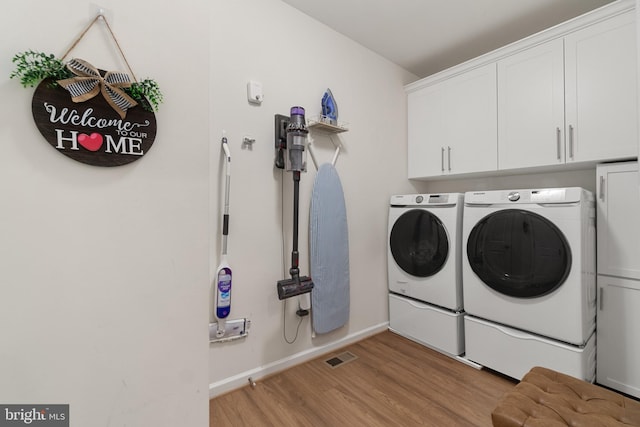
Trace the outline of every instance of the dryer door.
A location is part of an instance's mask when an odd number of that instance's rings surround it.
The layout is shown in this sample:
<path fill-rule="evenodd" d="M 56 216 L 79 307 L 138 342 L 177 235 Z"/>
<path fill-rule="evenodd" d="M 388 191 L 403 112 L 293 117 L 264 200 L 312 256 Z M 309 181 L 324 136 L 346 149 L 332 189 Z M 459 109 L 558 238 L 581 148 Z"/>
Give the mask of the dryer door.
<path fill-rule="evenodd" d="M 512 297 L 527 298 L 543 296 L 553 291 L 563 283 L 569 274 L 571 267 L 571 253 L 569 245 L 563 233 L 551 221 L 536 213 L 519 209 L 506 209 L 492 213 L 481 219 L 471 231 L 467 243 L 467 253 L 469 264 L 477 276 L 487 285 L 496 291 Z"/>
<path fill-rule="evenodd" d="M 440 219 L 427 210 L 413 209 L 402 214 L 393 225 L 390 235 L 390 250 L 397 265 L 408 274 L 418 277 L 426 277 L 434 275 L 442 269 L 447 259 L 449 251 L 449 243 L 446 230 Z"/>

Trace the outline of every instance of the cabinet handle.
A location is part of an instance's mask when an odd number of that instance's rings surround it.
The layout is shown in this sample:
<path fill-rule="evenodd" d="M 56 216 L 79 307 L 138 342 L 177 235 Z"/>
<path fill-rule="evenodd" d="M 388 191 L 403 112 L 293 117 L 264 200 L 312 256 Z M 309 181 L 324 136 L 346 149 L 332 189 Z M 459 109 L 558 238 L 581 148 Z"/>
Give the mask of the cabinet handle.
<path fill-rule="evenodd" d="M 443 172 L 445 171 L 444 164 L 444 154 L 445 150 L 444 147 L 441 147 L 441 171 Z"/>
<path fill-rule="evenodd" d="M 561 131 L 559 127 L 556 128 L 557 144 L 557 160 L 561 161 Z"/>
<path fill-rule="evenodd" d="M 600 176 L 599 182 L 600 186 L 599 191 L 599 197 L 603 203 L 605 201 L 604 188 L 605 184 L 605 180 L 604 176 Z"/>
<path fill-rule="evenodd" d="M 572 160 L 574 157 L 574 127 L 571 125 L 569 125 L 569 155 Z"/>
<path fill-rule="evenodd" d="M 450 173 L 451 169 L 451 147 L 449 146 L 447 147 L 448 151 L 447 155 L 448 165 L 448 170 Z"/>
<path fill-rule="evenodd" d="M 601 287 L 599 290 L 599 310 L 602 311 L 603 309 L 603 292 L 604 288 Z"/>

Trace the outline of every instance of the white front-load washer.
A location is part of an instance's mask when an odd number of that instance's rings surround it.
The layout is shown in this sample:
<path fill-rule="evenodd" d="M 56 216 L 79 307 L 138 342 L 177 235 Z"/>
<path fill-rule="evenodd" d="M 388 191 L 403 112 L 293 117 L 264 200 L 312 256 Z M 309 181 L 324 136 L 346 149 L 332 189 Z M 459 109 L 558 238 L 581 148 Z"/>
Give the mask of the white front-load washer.
<path fill-rule="evenodd" d="M 463 274 L 465 311 L 473 316 L 578 346 L 584 345 L 595 330 L 596 297 L 595 274 L 595 214 L 594 197 L 589 191 L 575 187 L 565 188 L 466 192 L 465 199 L 463 235 L 464 239 Z"/>
<path fill-rule="evenodd" d="M 458 356 L 464 352 L 463 317 L 461 270 L 461 244 L 463 193 L 448 193 L 443 194 L 427 194 L 395 195 L 391 197 L 388 226 L 388 272 L 390 327 L 393 331 L 446 353 Z"/>
<path fill-rule="evenodd" d="M 394 293 L 439 306 L 451 310 L 461 310 L 463 306 L 461 276 L 461 238 L 463 203 L 463 194 L 456 193 L 439 194 L 396 195 L 391 197 L 389 214 L 388 247 L 388 262 L 389 290 Z"/>

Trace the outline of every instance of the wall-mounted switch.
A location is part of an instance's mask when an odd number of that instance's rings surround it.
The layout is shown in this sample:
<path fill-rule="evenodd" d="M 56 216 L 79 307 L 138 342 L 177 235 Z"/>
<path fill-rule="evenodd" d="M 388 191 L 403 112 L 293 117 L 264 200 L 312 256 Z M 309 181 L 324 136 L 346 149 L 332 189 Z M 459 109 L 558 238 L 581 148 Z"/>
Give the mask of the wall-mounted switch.
<path fill-rule="evenodd" d="M 262 83 L 252 80 L 247 83 L 247 97 L 249 102 L 255 104 L 261 104 L 264 98 L 262 88 Z"/>

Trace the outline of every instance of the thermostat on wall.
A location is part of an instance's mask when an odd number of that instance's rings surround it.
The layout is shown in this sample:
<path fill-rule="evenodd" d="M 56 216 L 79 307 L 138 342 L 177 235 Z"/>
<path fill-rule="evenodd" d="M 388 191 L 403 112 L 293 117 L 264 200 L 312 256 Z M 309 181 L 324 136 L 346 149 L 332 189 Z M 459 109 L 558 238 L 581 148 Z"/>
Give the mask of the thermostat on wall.
<path fill-rule="evenodd" d="M 255 104 L 261 104 L 263 100 L 262 83 L 252 80 L 247 83 L 247 97 L 249 102 Z"/>

